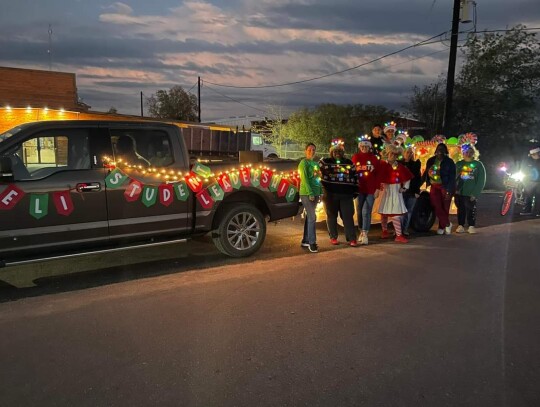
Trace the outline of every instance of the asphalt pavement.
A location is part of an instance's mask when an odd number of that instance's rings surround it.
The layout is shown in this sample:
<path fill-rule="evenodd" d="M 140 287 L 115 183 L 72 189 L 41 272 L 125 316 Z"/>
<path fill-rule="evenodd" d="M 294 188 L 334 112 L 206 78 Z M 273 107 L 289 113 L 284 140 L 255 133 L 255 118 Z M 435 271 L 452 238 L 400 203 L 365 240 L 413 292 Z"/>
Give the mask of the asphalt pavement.
<path fill-rule="evenodd" d="M 330 246 L 325 240 L 324 224 L 318 229 L 321 252 L 313 255 L 300 249 L 301 220 L 285 221 L 269 228 L 268 240 L 255 258 L 224 261 L 206 240 L 188 243 L 169 258 L 159 258 L 140 263 L 142 253 L 128 259 L 117 255 L 108 259 L 109 269 L 89 270 L 79 263 L 80 272 L 66 276 L 41 278 L 36 289 L 0 288 L 0 356 L 4 366 L 0 373 L 0 405 L 81 406 L 441 406 L 540 406 L 540 325 L 538 321 L 540 281 L 539 265 L 540 219 L 501 217 L 496 213 L 500 202 L 497 194 L 483 194 L 479 212 L 479 234 L 438 236 L 432 232 L 415 236 L 407 246 L 377 239 L 380 229 L 374 226 L 369 247 Z"/>

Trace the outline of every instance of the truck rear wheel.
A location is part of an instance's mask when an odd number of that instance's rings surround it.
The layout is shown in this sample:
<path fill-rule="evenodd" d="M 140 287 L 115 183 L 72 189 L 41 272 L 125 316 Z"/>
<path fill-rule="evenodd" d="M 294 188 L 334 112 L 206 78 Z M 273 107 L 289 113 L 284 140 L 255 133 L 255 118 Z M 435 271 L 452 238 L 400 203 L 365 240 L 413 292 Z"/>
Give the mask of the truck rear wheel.
<path fill-rule="evenodd" d="M 431 205 L 429 193 L 424 191 L 420 195 L 417 200 L 414 208 L 411 220 L 411 224 L 414 230 L 418 232 L 428 232 L 432 227 L 435 221 L 436 216 L 434 211 Z"/>
<path fill-rule="evenodd" d="M 212 232 L 213 241 L 218 250 L 227 255 L 233 257 L 246 257 L 251 255 L 257 251 L 263 243 L 266 235 L 266 222 L 261 212 L 255 206 L 248 204 L 238 204 L 238 205 L 226 207 L 220 215 L 217 226 Z"/>

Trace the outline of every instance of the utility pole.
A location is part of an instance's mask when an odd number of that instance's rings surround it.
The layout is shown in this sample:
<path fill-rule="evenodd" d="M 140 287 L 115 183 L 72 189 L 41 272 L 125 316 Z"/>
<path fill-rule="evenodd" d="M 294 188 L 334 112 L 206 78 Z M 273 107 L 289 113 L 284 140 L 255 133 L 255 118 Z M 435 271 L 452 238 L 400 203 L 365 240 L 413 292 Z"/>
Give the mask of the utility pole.
<path fill-rule="evenodd" d="M 201 79 L 199 75 L 198 77 L 198 121 L 200 124 L 201 120 Z"/>
<path fill-rule="evenodd" d="M 143 106 L 143 93 L 141 90 L 140 95 L 140 113 L 141 117 L 144 117 Z"/>
<path fill-rule="evenodd" d="M 452 106 L 454 85 L 455 75 L 455 71 L 457 52 L 458 34 L 460 18 L 460 0 L 454 0 L 450 47 L 449 61 L 447 74 L 446 89 L 446 97 L 445 112 L 443 124 L 443 130 L 444 134 L 448 134 L 452 113 Z"/>

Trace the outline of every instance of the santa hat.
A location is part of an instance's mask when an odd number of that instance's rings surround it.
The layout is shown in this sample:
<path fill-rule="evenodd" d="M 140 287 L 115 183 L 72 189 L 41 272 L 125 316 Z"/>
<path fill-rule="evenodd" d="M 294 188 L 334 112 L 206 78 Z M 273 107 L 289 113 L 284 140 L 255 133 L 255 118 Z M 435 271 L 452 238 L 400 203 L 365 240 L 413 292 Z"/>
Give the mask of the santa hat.
<path fill-rule="evenodd" d="M 342 139 L 336 138 L 331 141 L 330 152 L 338 148 L 340 149 L 344 149 L 344 142 Z"/>
<path fill-rule="evenodd" d="M 358 146 L 365 146 L 372 147 L 372 144 L 368 135 L 366 133 L 365 135 L 358 137 Z"/>
<path fill-rule="evenodd" d="M 400 146 L 404 145 L 407 139 L 407 135 L 404 133 L 400 133 L 394 138 L 394 142 L 395 144 Z"/>
<path fill-rule="evenodd" d="M 540 154 L 540 147 L 535 147 L 537 148 L 534 148 L 529 151 L 529 155 L 538 154 Z"/>
<path fill-rule="evenodd" d="M 388 123 L 385 123 L 385 128 L 384 126 L 383 132 L 385 133 L 389 130 L 397 131 L 396 130 L 396 123 L 392 121 Z"/>

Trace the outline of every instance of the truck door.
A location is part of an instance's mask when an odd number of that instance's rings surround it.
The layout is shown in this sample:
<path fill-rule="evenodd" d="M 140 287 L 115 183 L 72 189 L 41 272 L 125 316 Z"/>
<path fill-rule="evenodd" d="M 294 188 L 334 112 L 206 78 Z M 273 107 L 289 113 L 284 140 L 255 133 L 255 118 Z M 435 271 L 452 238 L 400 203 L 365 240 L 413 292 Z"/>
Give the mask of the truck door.
<path fill-rule="evenodd" d="M 13 180 L 0 184 L 0 251 L 21 250 L 47 250 L 56 246 L 67 247 L 94 244 L 108 240 L 108 230 L 104 181 L 105 171 L 95 158 L 91 150 L 92 140 L 100 137 L 101 130 L 96 126 L 83 128 L 58 126 L 30 133 L 3 155 L 11 160 L 13 168 Z"/>
<path fill-rule="evenodd" d="M 111 239 L 117 240 L 179 235 L 190 231 L 191 199 L 179 200 L 173 187 L 175 179 L 179 178 L 186 165 L 175 151 L 179 149 L 178 141 L 164 127 L 140 126 L 132 129 L 119 125 L 110 127 L 110 142 L 113 147 L 113 155 L 110 159 L 110 180 L 107 184 L 107 197 L 110 233 Z"/>

